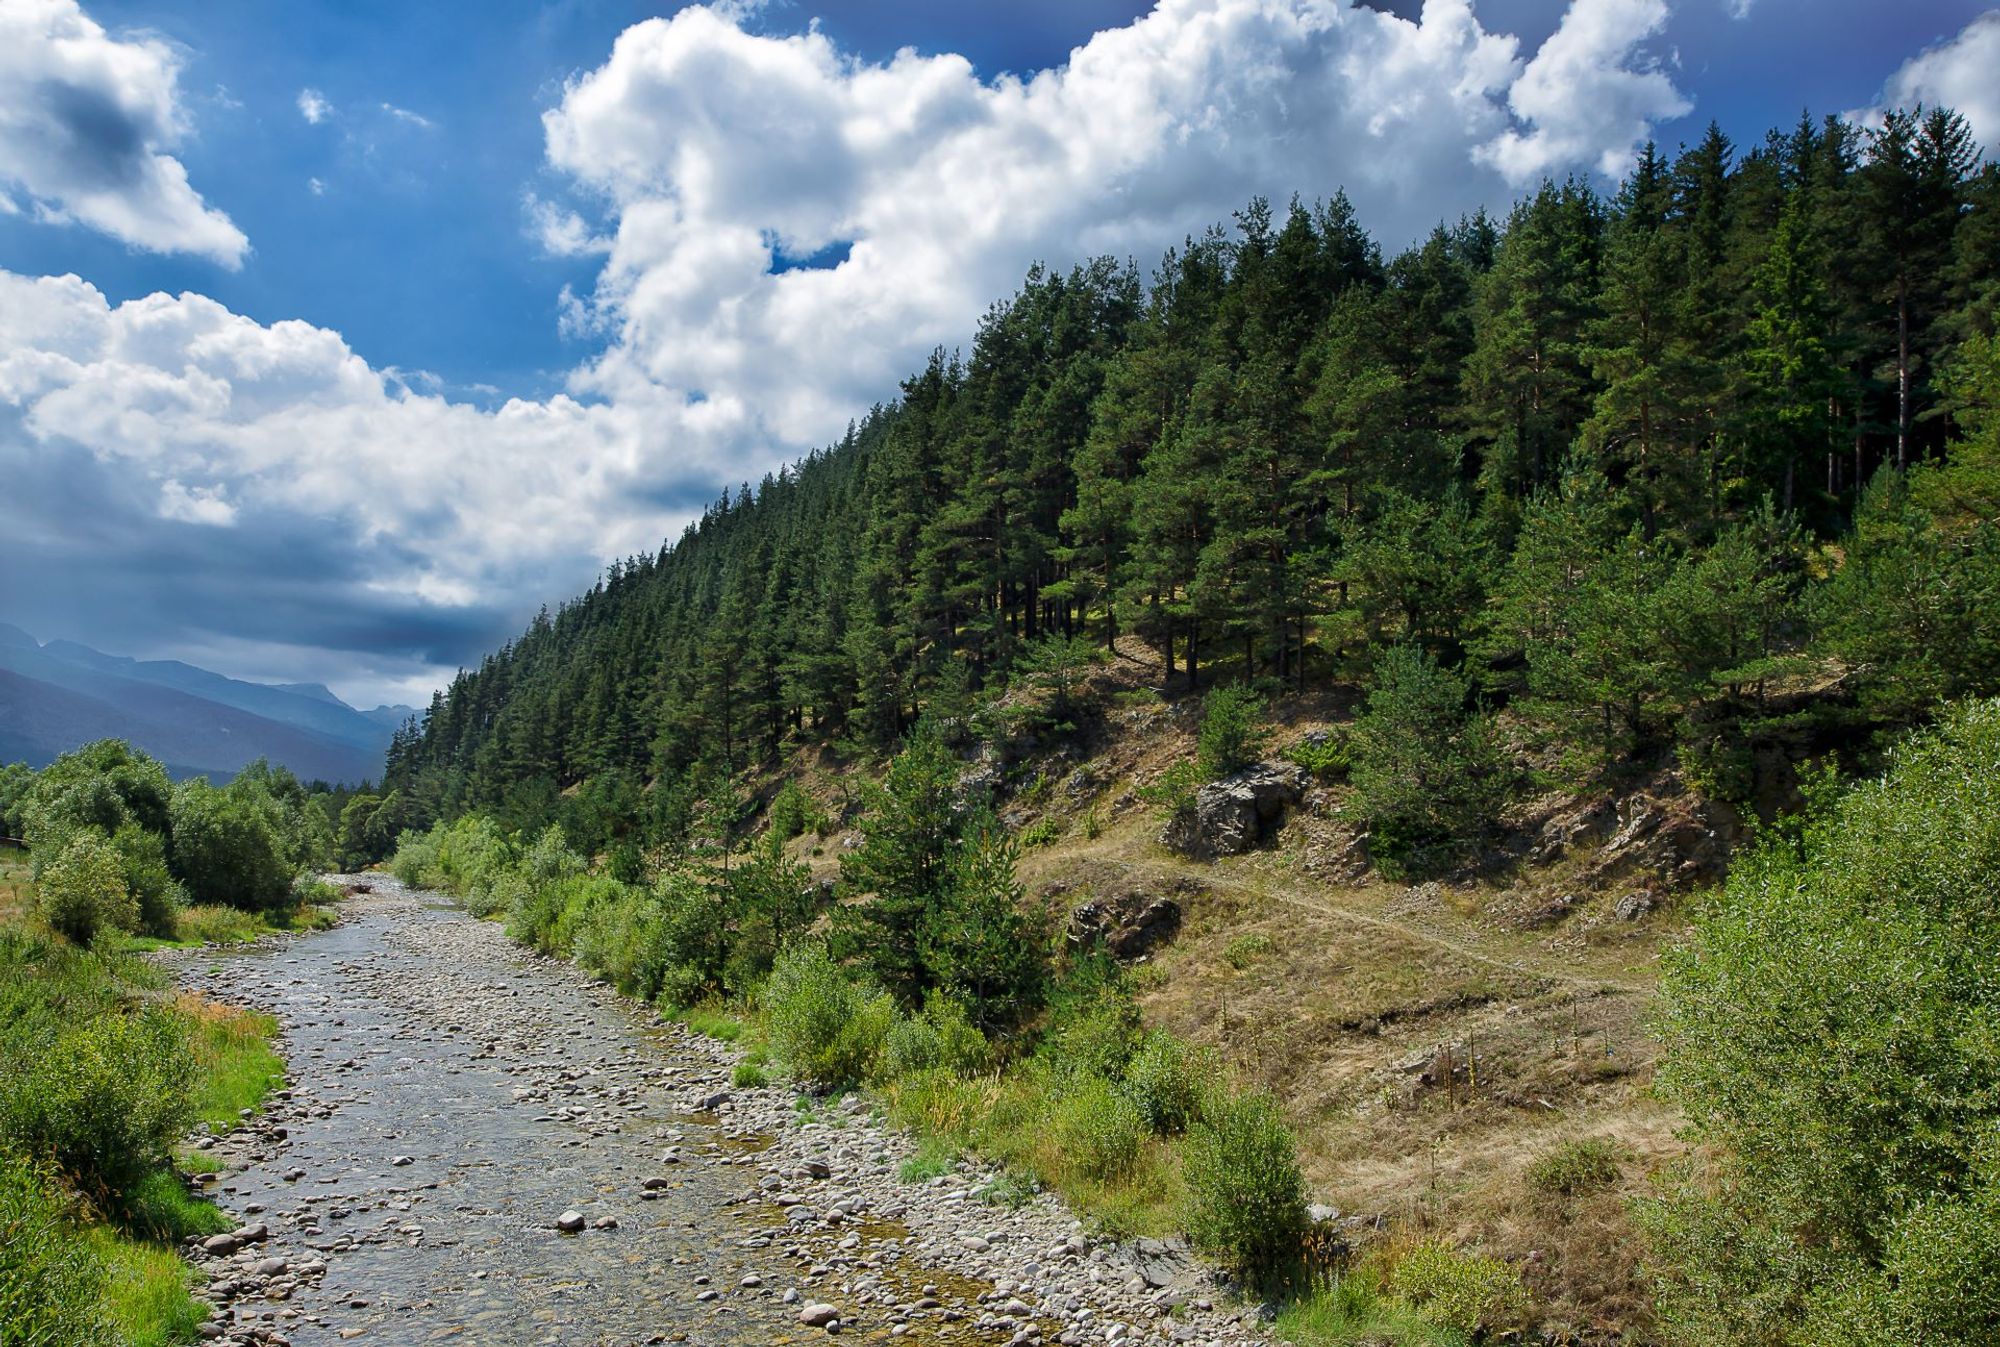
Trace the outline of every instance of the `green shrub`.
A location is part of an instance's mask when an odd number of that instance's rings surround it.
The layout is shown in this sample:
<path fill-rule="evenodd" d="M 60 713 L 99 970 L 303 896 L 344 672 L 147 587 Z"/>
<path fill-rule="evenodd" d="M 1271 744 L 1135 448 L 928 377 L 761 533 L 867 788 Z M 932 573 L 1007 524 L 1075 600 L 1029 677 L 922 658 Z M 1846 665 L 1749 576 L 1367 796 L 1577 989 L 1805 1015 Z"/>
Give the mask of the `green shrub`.
<path fill-rule="evenodd" d="M 1031 824 L 1020 833 L 1020 842 L 1023 847 L 1033 849 L 1052 845 L 1061 839 L 1063 832 L 1061 825 L 1058 820 L 1046 816 Z"/>
<path fill-rule="evenodd" d="M 970 1023 L 963 1006 L 953 999 L 934 993 L 919 1015 L 898 1015 L 886 1036 L 879 1068 L 883 1080 L 906 1079 L 927 1071 L 944 1070 L 963 1076 L 987 1069 L 992 1051 L 984 1035 Z"/>
<path fill-rule="evenodd" d="M 1187 1229 L 1195 1241 L 1249 1277 L 1267 1279 L 1297 1257 L 1307 1222 L 1304 1182 L 1293 1137 L 1274 1099 L 1261 1093 L 1211 1101 L 1202 1118 L 1190 1129 L 1182 1155 L 1189 1198 Z"/>
<path fill-rule="evenodd" d="M 1526 1177 L 1530 1187 L 1544 1195 L 1578 1196 L 1611 1187 L 1619 1179 L 1622 1148 L 1604 1138 L 1578 1138 L 1564 1141 L 1535 1158 L 1527 1168 Z"/>
<path fill-rule="evenodd" d="M 1273 941 L 1265 934 L 1252 932 L 1233 938 L 1224 949 L 1224 959 L 1233 968 L 1239 971 L 1246 970 L 1273 949 Z"/>
<path fill-rule="evenodd" d="M 1286 750 L 1283 756 L 1322 781 L 1333 781 L 1346 776 L 1351 765 L 1349 748 L 1344 738 L 1337 733 L 1325 732 L 1317 736 L 1303 739 Z"/>
<path fill-rule="evenodd" d="M 283 904 L 290 895 L 293 873 L 268 797 L 250 787 L 217 790 L 198 777 L 175 788 L 171 810 L 172 830 L 171 853 L 174 870 L 195 901 L 223 903 L 248 910 L 269 909 Z"/>
<path fill-rule="evenodd" d="M 1193 806 L 1197 789 L 1203 780 L 1201 769 L 1196 762 L 1183 760 L 1172 765 L 1151 782 L 1136 788 L 1135 793 L 1144 802 L 1170 813 L 1175 813 Z"/>
<path fill-rule="evenodd" d="M 768 836 L 781 845 L 824 823 L 824 818 L 795 779 L 788 778 L 773 798 L 768 811 Z"/>
<path fill-rule="evenodd" d="M 1428 867 L 1473 848 L 1491 832 L 1512 790 L 1510 770 L 1490 716 L 1466 709 L 1471 684 L 1462 674 L 1443 668 L 1423 648 L 1405 645 L 1387 648 L 1377 661 L 1376 682 L 1365 712 L 1353 728 L 1351 753 L 1354 794 L 1349 809 L 1371 829 L 1371 849 L 1376 856 L 1396 866 Z"/>
<path fill-rule="evenodd" d="M 1165 1031 L 1152 1031 L 1126 1067 L 1122 1087 L 1149 1128 L 1160 1136 L 1182 1133 L 1200 1117 L 1220 1072 L 1211 1054 L 1198 1052 Z"/>
<path fill-rule="evenodd" d="M 868 1079 L 895 1017 L 893 1003 L 885 993 L 873 993 L 852 981 L 820 945 L 808 943 L 788 949 L 779 956 L 763 996 L 773 1048 L 797 1078 L 830 1090 L 850 1087 Z"/>
<path fill-rule="evenodd" d="M 1527 1295 L 1517 1273 L 1508 1265 L 1487 1255 L 1458 1251 L 1442 1241 L 1426 1241 L 1405 1252 L 1396 1262 L 1389 1277 L 1390 1291 L 1431 1321 L 1469 1336 L 1518 1328 L 1527 1311 Z"/>
<path fill-rule="evenodd" d="M 403 884 L 415 888 L 434 886 L 439 846 L 439 831 L 422 832 L 406 829 L 400 836 L 394 856 L 389 865 L 391 873 Z"/>
<path fill-rule="evenodd" d="M 170 874 L 163 836 L 130 824 L 120 828 L 112 838 L 112 845 L 119 855 L 126 889 L 135 907 L 138 929 L 149 935 L 165 938 L 173 938 L 179 912 L 187 905 L 186 889 Z"/>
<path fill-rule="evenodd" d="M 42 914 L 49 927 L 79 945 L 91 944 L 102 930 L 135 928 L 139 911 L 127 891 L 120 855 L 95 828 L 81 828 L 67 835 L 54 857 L 41 867 L 36 887 Z"/>
<path fill-rule="evenodd" d="M 1211 689 L 1204 701 L 1204 715 L 1198 734 L 1198 763 L 1203 780 L 1213 780 L 1240 770 L 1256 762 L 1263 749 L 1266 736 L 1258 722 L 1264 710 L 1264 698 L 1248 685 L 1232 684 Z"/>
<path fill-rule="evenodd" d="M 171 1147 L 193 1120 L 193 1064 L 184 1022 L 162 1006 L 144 1005 L 130 1011 L 102 1013 L 59 1027 L 44 1022 L 28 1042 L 10 1033 L 6 1061 L 0 1065 L 0 1143 L 53 1164 L 94 1194 L 118 1194 L 136 1184 L 150 1168 L 167 1164 Z"/>
<path fill-rule="evenodd" d="M 466 895 L 461 901 L 469 914 L 481 918 L 512 913 L 518 907 L 529 900 L 532 894 L 532 881 L 518 869 L 509 869 L 496 876 L 482 891 Z"/>
<path fill-rule="evenodd" d="M 769 1076 L 761 1065 L 746 1060 L 738 1062 L 732 1070 L 731 1079 L 733 1085 L 744 1088 L 761 1087 L 769 1085 Z"/>
<path fill-rule="evenodd" d="M 1148 1126 L 1135 1105 L 1109 1082 L 1097 1077 L 1082 1077 L 1069 1083 L 1055 1101 L 1049 1124 L 1065 1170 L 1072 1175 L 1102 1182 L 1122 1177 L 1132 1171 Z"/>
<path fill-rule="evenodd" d="M 1839 1323 L 1886 1324 L 1879 1341 L 1954 1345 L 1994 1340 L 1994 1318 L 1975 1331 L 1901 1331 L 1896 1325 L 1954 1324 L 1973 1298 L 1969 1284 L 1954 1285 L 1953 1257 L 2000 1244 L 1999 1097 L 1991 1087 L 2000 1044 L 2000 981 L 1993 976 L 2000 924 L 2000 702 L 1948 710 L 1940 726 L 1900 747 L 1882 778 L 1859 784 L 1733 863 L 1725 894 L 1700 915 L 1691 941 L 1667 955 L 1659 1023 L 1666 1053 L 1658 1076 L 1664 1094 L 1684 1112 L 1699 1149 L 1642 1210 L 1660 1271 L 1662 1316 L 1683 1336 L 1718 1344 L 1784 1345 L 1849 1341 Z"/>
<path fill-rule="evenodd" d="M 0 1342 L 28 1347 L 98 1347 L 114 1341 L 113 1330 L 100 1308 L 105 1272 L 80 1231 L 70 1220 L 57 1190 L 20 1159 L 0 1153 Z"/>
<path fill-rule="evenodd" d="M 1106 958 L 1088 958 L 1075 963 L 1052 996 L 1049 1022 L 1037 1054 L 1057 1077 L 1091 1076 L 1118 1080 L 1141 1041 L 1141 1029 L 1139 1013 L 1116 965 Z"/>

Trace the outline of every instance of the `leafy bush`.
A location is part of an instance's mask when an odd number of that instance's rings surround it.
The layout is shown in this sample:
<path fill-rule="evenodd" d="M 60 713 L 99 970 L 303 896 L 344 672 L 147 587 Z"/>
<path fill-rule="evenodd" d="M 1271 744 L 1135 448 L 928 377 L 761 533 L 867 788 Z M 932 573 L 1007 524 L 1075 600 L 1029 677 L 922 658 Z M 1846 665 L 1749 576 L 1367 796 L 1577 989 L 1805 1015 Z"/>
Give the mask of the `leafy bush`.
<path fill-rule="evenodd" d="M 215 789 L 199 777 L 176 788 L 171 809 L 173 868 L 196 901 L 223 903 L 248 910 L 269 909 L 283 904 L 289 896 L 294 873 L 269 810 L 255 790 Z"/>
<path fill-rule="evenodd" d="M 1283 756 L 1321 781 L 1331 781 L 1344 777 L 1350 769 L 1351 761 L 1348 744 L 1340 735 L 1329 732 L 1316 732 L 1287 749 Z"/>
<path fill-rule="evenodd" d="M 1198 733 L 1198 761 L 1202 780 L 1212 780 L 1231 774 L 1255 763 L 1262 751 L 1266 735 L 1258 723 L 1264 709 L 1264 698 L 1253 689 L 1243 684 L 1230 684 L 1210 690 L 1204 701 L 1204 717 Z"/>
<path fill-rule="evenodd" d="M 1193 805 L 1197 788 L 1202 782 L 1202 773 L 1198 764 L 1191 761 L 1182 761 L 1173 764 L 1152 781 L 1136 788 L 1135 794 L 1146 803 L 1174 814 Z"/>
<path fill-rule="evenodd" d="M 69 834 L 51 860 L 42 866 L 36 886 L 42 914 L 51 929 L 80 945 L 90 944 L 105 929 L 131 929 L 137 925 L 138 911 L 127 890 L 120 855 L 96 828 L 81 828 Z"/>
<path fill-rule="evenodd" d="M 1527 1295 L 1517 1273 L 1505 1263 L 1484 1254 L 1460 1252 L 1441 1241 L 1425 1241 L 1399 1256 L 1390 1273 L 1390 1290 L 1433 1322 L 1470 1336 L 1516 1328 L 1527 1312 Z"/>
<path fill-rule="evenodd" d="M 852 981 L 819 944 L 805 943 L 781 953 L 763 995 L 772 1046 L 796 1077 L 813 1085 L 833 1089 L 851 1087 L 868 1078 L 895 1016 L 892 1000 L 884 993 L 873 993 Z"/>
<path fill-rule="evenodd" d="M 100 1306 L 105 1270 L 76 1226 L 67 1219 L 66 1204 L 55 1187 L 20 1158 L 0 1153 L 0 1341 L 25 1347 L 99 1347 L 115 1338 Z"/>
<path fill-rule="evenodd" d="M 0 1064 L 0 1140 L 16 1151 L 47 1161 L 95 1193 L 119 1193 L 136 1183 L 149 1169 L 167 1164 L 171 1147 L 193 1119 L 193 1067 L 184 1022 L 162 1006 L 149 1004 L 124 1012 L 107 1012 L 65 1025 L 43 1021 L 29 1034 L 9 1034 L 5 1064 Z"/>
<path fill-rule="evenodd" d="M 1091 1076 L 1115 1081 L 1120 1078 L 1141 1041 L 1140 1017 L 1117 966 L 1104 958 L 1089 958 L 1075 962 L 1051 999 L 1051 1015 L 1037 1054 L 1056 1077 Z"/>
<path fill-rule="evenodd" d="M 1117 1179 L 1130 1171 L 1136 1162 L 1148 1127 L 1138 1109 L 1128 1097 L 1102 1078 L 1085 1076 L 1069 1082 L 1056 1099 L 1049 1125 L 1065 1169 L 1072 1175 L 1098 1181 Z"/>
<path fill-rule="evenodd" d="M 187 902 L 185 888 L 170 874 L 163 836 L 129 824 L 116 831 L 111 840 L 120 860 L 126 889 L 135 906 L 138 928 L 149 935 L 172 938 L 178 915 Z"/>
<path fill-rule="evenodd" d="M 1297 1255 L 1307 1223 L 1304 1179 L 1297 1160 L 1294 1138 L 1274 1099 L 1265 1094 L 1253 1094 L 1212 1101 L 1188 1134 L 1183 1155 L 1189 1202 L 1187 1228 L 1196 1242 L 1251 1278 L 1265 1278 L 1279 1272 Z"/>
<path fill-rule="evenodd" d="M 406 829 L 401 835 L 394 855 L 388 868 L 401 883 L 413 888 L 429 887 L 437 884 L 435 878 L 442 828 L 426 832 Z"/>
<path fill-rule="evenodd" d="M 879 1067 L 883 1080 L 913 1077 L 926 1071 L 941 1070 L 964 1076 L 984 1070 L 989 1065 L 991 1049 L 985 1037 L 969 1020 L 962 1005 L 950 998 L 934 993 L 919 1015 L 898 1015 L 886 1036 Z"/>
<path fill-rule="evenodd" d="M 1662 1273 L 1662 1315 L 1683 1335 L 1719 1344 L 1798 1344 L 1853 1340 L 1846 1324 L 1883 1324 L 1880 1340 L 1951 1344 L 1993 1341 L 1994 1317 L 1964 1332 L 1966 1305 L 1983 1303 L 1952 1282 L 1955 1257 L 2000 1244 L 2000 1157 L 1993 1153 L 2000 1101 L 1992 1087 L 2000 988 L 1992 974 L 2000 944 L 2000 702 L 1965 705 L 1896 752 L 1885 778 L 1861 784 L 1734 864 L 1722 899 L 1698 920 L 1693 941 L 1669 956 L 1663 990 L 1661 1088 L 1686 1114 L 1702 1150 L 1645 1211 Z"/>
<path fill-rule="evenodd" d="M 761 1087 L 769 1085 L 769 1076 L 760 1064 L 745 1060 L 737 1063 L 732 1070 L 731 1079 L 733 1085 L 744 1088 Z"/>
<path fill-rule="evenodd" d="M 1062 828 L 1060 822 L 1052 817 L 1045 816 L 1023 829 L 1020 835 L 1021 845 L 1031 849 L 1053 845 L 1062 838 Z"/>
<path fill-rule="evenodd" d="M 767 836 L 781 845 L 810 831 L 823 835 L 830 830 L 831 822 L 794 778 L 788 778 L 773 798 L 769 809 Z"/>
<path fill-rule="evenodd" d="M 1143 1044 L 1126 1067 L 1122 1088 L 1150 1129 L 1161 1136 L 1182 1133 L 1200 1117 L 1220 1072 L 1211 1054 L 1197 1052 L 1167 1032 L 1157 1030 L 1147 1035 Z"/>
<path fill-rule="evenodd" d="M 663 996 L 674 1004 L 692 1004 L 718 988 L 729 944 L 726 914 L 715 891 L 690 872 L 669 871 L 651 889 L 624 885 L 605 877 L 572 880 L 561 886 L 583 897 L 571 899 L 573 918 L 558 918 L 554 930 L 570 929 L 575 960 L 630 995 L 650 1000 Z"/>
<path fill-rule="evenodd" d="M 1565 1141 L 1534 1159 L 1527 1168 L 1526 1177 L 1530 1187 L 1543 1194 L 1577 1196 L 1607 1188 L 1616 1182 L 1620 1173 L 1621 1147 L 1603 1138 L 1578 1138 Z"/>

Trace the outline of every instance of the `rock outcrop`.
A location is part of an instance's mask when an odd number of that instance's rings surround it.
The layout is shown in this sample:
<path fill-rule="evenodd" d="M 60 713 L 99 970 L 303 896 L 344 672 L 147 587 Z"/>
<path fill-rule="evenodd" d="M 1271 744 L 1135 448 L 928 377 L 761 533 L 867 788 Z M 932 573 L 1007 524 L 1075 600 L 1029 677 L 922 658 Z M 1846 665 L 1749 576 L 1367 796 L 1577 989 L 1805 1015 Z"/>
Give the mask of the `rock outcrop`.
<path fill-rule="evenodd" d="M 1239 854 L 1251 850 L 1278 830 L 1287 812 L 1302 799 L 1309 779 L 1305 769 L 1288 762 L 1263 762 L 1198 788 L 1192 805 L 1178 811 L 1163 832 L 1162 843 L 1186 856 L 1202 858 Z"/>

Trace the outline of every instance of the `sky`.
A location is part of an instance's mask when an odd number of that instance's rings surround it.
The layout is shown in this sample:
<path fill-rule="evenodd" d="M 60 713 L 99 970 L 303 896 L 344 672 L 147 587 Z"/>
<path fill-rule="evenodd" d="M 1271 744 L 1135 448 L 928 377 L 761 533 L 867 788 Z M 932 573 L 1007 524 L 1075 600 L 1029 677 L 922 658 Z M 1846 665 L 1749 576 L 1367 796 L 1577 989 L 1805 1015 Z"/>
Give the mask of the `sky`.
<path fill-rule="evenodd" d="M 981 314 L 1038 261 L 1062 268 L 1103 252 L 1151 263 L 1255 195 L 1312 200 L 1342 188 L 1388 250 L 1481 205 L 1500 211 L 1546 176 L 1584 175 L 1608 186 L 1648 138 L 1672 149 L 1715 120 L 1742 146 L 1807 111 L 1867 118 L 1886 105 L 1949 102 L 2000 149 L 2000 0 L 1159 0 L 776 0 L 652 6 L 620 0 L 203 0 L 0 0 L 0 621 L 127 655 L 183 659 L 242 678 L 326 682 L 353 703 L 426 702 L 431 690 L 592 581 L 609 560 L 657 548 L 720 493 L 834 439 L 938 346 L 968 346 Z"/>

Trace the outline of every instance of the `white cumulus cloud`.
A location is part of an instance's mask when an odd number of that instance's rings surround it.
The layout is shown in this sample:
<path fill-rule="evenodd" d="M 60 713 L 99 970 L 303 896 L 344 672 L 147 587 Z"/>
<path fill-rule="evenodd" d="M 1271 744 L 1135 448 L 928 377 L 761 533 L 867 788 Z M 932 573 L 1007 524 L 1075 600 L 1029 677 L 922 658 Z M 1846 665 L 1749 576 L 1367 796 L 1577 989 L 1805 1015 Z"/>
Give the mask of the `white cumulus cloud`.
<path fill-rule="evenodd" d="M 1525 185 L 1580 164 L 1617 177 L 1631 164 L 1634 147 L 1646 139 L 1657 122 L 1683 115 L 1693 107 L 1663 70 L 1638 55 L 1642 43 L 1662 30 L 1670 14 L 1665 0 L 1573 0 L 1559 28 L 1545 43 L 1507 95 L 1510 109 L 1533 129 L 1506 132 L 1480 150 L 1478 157 L 1500 169 L 1513 184 Z"/>
<path fill-rule="evenodd" d="M 1877 125 L 1884 109 L 1922 105 L 1951 107 L 1964 116 L 1976 136 L 1990 153 L 2000 153 L 2000 10 L 1991 10 L 1974 18 L 1958 35 L 1929 48 L 1906 62 L 1887 81 L 1876 106 L 1848 113 L 1849 118 L 1865 125 Z"/>
<path fill-rule="evenodd" d="M 308 87 L 300 90 L 296 99 L 296 105 L 301 115 L 309 124 L 318 125 L 333 113 L 333 106 L 317 89 Z"/>
<path fill-rule="evenodd" d="M 144 250 L 202 254 L 231 269 L 240 266 L 249 242 L 226 214 L 208 206 L 189 183 L 185 167 L 170 152 L 191 130 L 178 91 L 179 58 L 170 46 L 152 37 L 113 37 L 70 0 L 0 0 L 0 177 L 31 196 L 43 220 L 79 222 Z"/>

